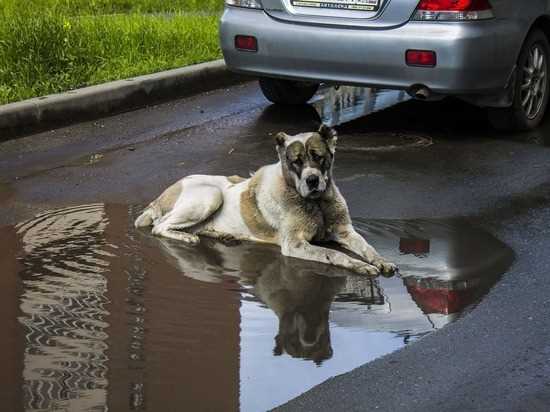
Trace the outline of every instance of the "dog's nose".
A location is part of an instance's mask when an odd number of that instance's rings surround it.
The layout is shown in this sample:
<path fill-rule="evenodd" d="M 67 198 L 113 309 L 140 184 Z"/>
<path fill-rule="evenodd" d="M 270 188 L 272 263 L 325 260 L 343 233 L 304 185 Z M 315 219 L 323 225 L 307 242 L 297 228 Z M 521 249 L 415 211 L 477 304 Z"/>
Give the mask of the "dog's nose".
<path fill-rule="evenodd" d="M 311 175 L 306 178 L 306 182 L 309 189 L 315 189 L 318 187 L 319 181 L 319 177 L 316 175 Z"/>

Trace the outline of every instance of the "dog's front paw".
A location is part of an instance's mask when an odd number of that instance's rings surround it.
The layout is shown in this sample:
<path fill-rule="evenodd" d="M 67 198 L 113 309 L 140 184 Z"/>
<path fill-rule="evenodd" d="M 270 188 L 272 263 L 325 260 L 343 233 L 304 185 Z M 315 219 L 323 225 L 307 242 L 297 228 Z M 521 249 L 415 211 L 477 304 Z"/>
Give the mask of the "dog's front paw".
<path fill-rule="evenodd" d="M 380 258 L 375 260 L 372 263 L 381 273 L 386 274 L 392 274 L 397 273 L 398 269 L 397 265 L 394 264 L 386 261 Z"/>
<path fill-rule="evenodd" d="M 200 243 L 200 239 L 197 235 L 175 230 L 169 230 L 162 234 L 163 235 L 170 238 L 183 242 L 190 246 L 195 246 L 199 244 Z"/>
<path fill-rule="evenodd" d="M 371 264 L 363 262 L 356 264 L 353 270 L 357 273 L 362 275 L 373 276 L 377 276 L 380 274 L 380 270 L 375 266 Z"/>

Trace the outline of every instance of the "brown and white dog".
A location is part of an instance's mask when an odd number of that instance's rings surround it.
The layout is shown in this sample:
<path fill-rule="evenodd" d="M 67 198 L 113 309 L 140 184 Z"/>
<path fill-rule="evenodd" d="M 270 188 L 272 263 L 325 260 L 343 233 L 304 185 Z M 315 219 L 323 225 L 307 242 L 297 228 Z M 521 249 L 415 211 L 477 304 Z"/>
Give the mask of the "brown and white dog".
<path fill-rule="evenodd" d="M 322 125 L 318 132 L 300 134 L 291 136 L 281 132 L 275 136 L 279 162 L 261 168 L 249 178 L 199 175 L 185 177 L 171 186 L 147 207 L 135 223 L 136 227 L 154 226 L 151 233 L 193 244 L 199 243 L 199 234 L 226 240 L 230 239 L 272 243 L 280 246 L 283 255 L 342 267 L 361 274 L 376 275 L 381 272 L 394 272 L 397 266 L 385 261 L 353 228 L 346 202 L 333 181 L 332 174 L 337 136 L 334 130 Z M 358 259 L 339 251 L 318 246 L 310 242 L 333 241 L 362 258 Z"/>

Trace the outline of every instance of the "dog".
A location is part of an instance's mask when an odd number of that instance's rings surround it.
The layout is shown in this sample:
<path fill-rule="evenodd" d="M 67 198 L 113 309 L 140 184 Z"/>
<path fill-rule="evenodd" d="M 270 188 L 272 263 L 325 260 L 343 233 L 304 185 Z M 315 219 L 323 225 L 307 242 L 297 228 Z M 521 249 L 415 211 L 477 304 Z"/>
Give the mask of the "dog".
<path fill-rule="evenodd" d="M 180 180 L 167 189 L 145 209 L 135 222 L 137 228 L 152 226 L 152 234 L 181 241 L 193 245 L 199 243 L 199 235 L 225 240 L 264 242 L 279 245 L 284 256 L 319 262 L 344 268 L 363 275 L 377 275 L 381 273 L 392 273 L 397 269 L 395 265 L 384 260 L 353 227 L 346 202 L 334 183 L 333 172 L 337 135 L 334 129 L 321 125 L 318 131 L 291 136 L 283 132 L 276 134 L 276 149 L 280 160 L 276 163 L 262 167 L 248 179 L 237 176 L 223 176 L 191 175 Z M 343 252 L 312 244 L 331 240 L 360 258 L 355 258 Z"/>

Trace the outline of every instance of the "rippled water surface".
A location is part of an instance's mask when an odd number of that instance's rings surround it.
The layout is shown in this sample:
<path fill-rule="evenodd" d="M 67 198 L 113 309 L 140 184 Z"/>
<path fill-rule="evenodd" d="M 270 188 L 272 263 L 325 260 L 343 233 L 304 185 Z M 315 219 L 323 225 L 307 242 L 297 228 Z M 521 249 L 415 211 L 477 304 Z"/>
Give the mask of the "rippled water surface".
<path fill-rule="evenodd" d="M 319 383 L 400 348 L 450 323 L 489 290 L 513 261 L 512 250 L 488 234 L 459 221 L 378 221 L 354 220 L 358 230 L 388 258 L 400 264 L 401 275 L 388 278 L 364 279 L 330 267 L 282 257 L 276 248 L 254 244 L 226 245 L 205 238 L 197 248 L 187 248 L 176 242 L 155 238 L 131 226 L 138 209 L 121 205 L 90 204 L 46 213 L 17 226 L 1 228 L 3 283 L 15 285 L 16 294 L 1 297 L 6 308 L 18 307 L 19 311 L 1 310 L 7 330 L 5 349 L 0 352 L 5 374 L 15 374 L 1 390 L 14 394 L 22 411 L 108 410 L 225 410 L 261 411 L 280 405 Z"/>

